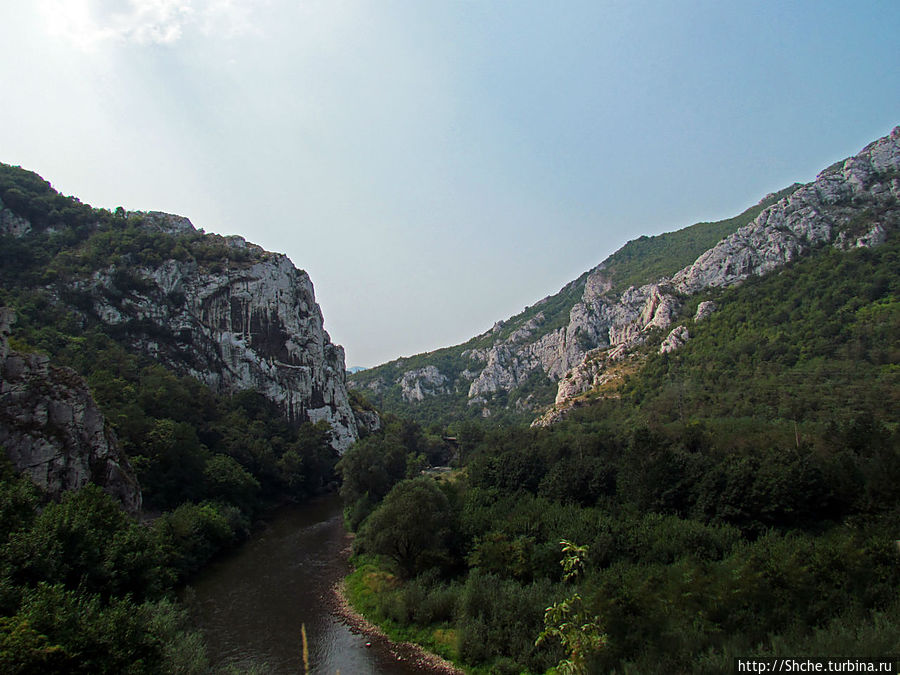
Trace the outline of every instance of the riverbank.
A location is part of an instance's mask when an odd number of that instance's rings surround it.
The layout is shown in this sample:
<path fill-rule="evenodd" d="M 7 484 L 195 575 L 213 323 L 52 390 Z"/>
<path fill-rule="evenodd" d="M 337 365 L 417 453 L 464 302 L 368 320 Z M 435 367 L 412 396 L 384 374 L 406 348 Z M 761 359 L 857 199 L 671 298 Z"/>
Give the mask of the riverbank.
<path fill-rule="evenodd" d="M 383 647 L 388 649 L 398 660 L 429 669 L 433 672 L 445 675 L 466 675 L 465 671 L 461 669 L 451 662 L 427 650 L 420 645 L 410 642 L 394 640 L 379 626 L 370 621 L 358 611 L 351 603 L 345 579 L 335 584 L 333 591 L 336 614 L 349 626 L 352 631 L 361 633 L 369 637 L 374 641 L 380 641 Z"/>
<path fill-rule="evenodd" d="M 369 636 L 363 629 L 354 629 L 347 611 L 341 610 L 334 587 L 351 571 L 347 561 L 350 539 L 343 526 L 342 507 L 338 497 L 329 495 L 300 506 L 287 506 L 276 514 L 245 543 L 208 567 L 190 584 L 190 609 L 197 626 L 204 630 L 213 667 L 258 666 L 257 671 L 273 675 L 293 675 L 304 672 L 300 635 L 305 628 L 308 642 L 310 670 L 323 675 L 427 675 L 455 672 L 416 664 L 418 655 L 411 651 L 396 651 L 389 641 Z"/>

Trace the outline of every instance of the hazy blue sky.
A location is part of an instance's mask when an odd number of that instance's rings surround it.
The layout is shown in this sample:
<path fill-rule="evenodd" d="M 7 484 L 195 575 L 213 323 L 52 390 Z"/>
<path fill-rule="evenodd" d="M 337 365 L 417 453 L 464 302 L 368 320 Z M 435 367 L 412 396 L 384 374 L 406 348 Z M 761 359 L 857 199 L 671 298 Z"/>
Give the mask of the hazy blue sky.
<path fill-rule="evenodd" d="M 203 0 L 31 0 L 3 3 L 0 19 L 0 161 L 36 170 L 62 191 L 97 206 L 182 213 L 207 231 L 242 236 L 289 257 L 310 273 L 332 338 L 346 347 L 348 365 L 370 365 L 465 340 L 558 289 L 632 238 L 733 215 L 790 182 L 812 180 L 819 170 L 900 125 L 900 1 L 590 1 L 582 2 Z"/>

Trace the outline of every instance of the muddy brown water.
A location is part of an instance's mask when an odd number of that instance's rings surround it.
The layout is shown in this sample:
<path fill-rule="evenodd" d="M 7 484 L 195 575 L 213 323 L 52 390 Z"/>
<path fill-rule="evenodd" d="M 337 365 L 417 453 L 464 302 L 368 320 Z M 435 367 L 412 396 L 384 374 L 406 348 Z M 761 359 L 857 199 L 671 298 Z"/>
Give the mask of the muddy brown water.
<path fill-rule="evenodd" d="M 361 633 L 340 616 L 333 588 L 350 571 L 346 556 L 350 539 L 343 526 L 340 500 L 336 495 L 323 497 L 307 504 L 283 508 L 268 522 L 267 526 L 234 552 L 212 564 L 185 591 L 184 595 L 196 623 L 205 632 L 210 658 L 215 666 L 232 662 L 242 667 L 256 664 L 263 673 L 296 675 L 303 672 L 301 625 L 306 625 L 310 672 L 325 675 L 383 675 L 432 674 L 438 671 L 414 662 L 408 650 L 399 649 L 386 640 Z"/>

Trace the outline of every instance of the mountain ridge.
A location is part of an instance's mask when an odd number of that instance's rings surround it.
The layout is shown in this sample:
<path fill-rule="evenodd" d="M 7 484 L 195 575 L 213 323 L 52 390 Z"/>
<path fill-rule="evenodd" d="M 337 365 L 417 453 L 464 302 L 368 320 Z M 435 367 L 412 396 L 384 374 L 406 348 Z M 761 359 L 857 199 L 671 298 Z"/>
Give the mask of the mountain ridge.
<path fill-rule="evenodd" d="M 900 130 L 899 126 L 888 135 L 869 144 L 856 155 L 823 170 L 811 184 L 795 184 L 768 196 L 739 216 L 715 223 L 699 223 L 675 232 L 633 240 L 553 295 L 460 345 L 382 364 L 350 378 L 350 384 L 359 388 L 385 408 L 411 415 L 422 422 L 446 422 L 456 416 L 522 420 L 552 403 L 561 404 L 603 381 L 606 363 L 613 363 L 655 333 L 668 349 L 677 348 L 678 335 L 663 334 L 676 320 L 684 299 L 705 289 L 736 284 L 754 274 L 762 274 L 827 244 L 842 248 L 877 245 L 897 223 L 898 171 L 900 164 Z M 709 237 L 697 245 L 679 246 L 702 232 Z"/>

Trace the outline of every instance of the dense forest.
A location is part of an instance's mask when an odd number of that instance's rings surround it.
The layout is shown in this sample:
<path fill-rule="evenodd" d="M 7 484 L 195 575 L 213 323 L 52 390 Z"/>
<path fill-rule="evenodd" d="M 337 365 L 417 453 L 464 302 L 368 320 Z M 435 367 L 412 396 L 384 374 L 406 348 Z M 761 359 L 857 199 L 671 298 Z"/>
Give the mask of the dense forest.
<path fill-rule="evenodd" d="M 477 673 L 610 672 L 633 673 L 730 672 L 736 656 L 847 655 L 875 657 L 900 653 L 900 549 L 900 431 L 897 426 L 900 349 L 900 242 L 895 232 L 883 246 L 843 253 L 826 249 L 768 276 L 691 300 L 683 311 L 689 318 L 701 300 L 714 299 L 720 310 L 700 323 L 688 322 L 693 339 L 672 354 L 644 353 L 639 367 L 615 386 L 590 395 L 567 419 L 549 428 L 483 428 L 468 420 L 446 430 L 456 445 L 452 472 L 421 471 L 421 461 L 439 436 L 394 427 L 357 445 L 340 460 L 348 523 L 357 530 L 354 571 L 348 586 L 356 604 L 399 637 L 416 639 Z"/>

